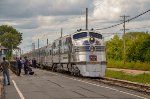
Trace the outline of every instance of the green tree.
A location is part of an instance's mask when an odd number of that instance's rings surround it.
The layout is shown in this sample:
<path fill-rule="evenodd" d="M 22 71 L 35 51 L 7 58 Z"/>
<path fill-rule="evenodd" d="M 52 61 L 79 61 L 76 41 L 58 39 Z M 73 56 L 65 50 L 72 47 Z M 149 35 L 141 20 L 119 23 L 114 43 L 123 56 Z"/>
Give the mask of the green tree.
<path fill-rule="evenodd" d="M 127 61 L 134 61 L 134 62 L 138 61 L 145 62 L 149 62 L 150 64 L 150 34 L 143 32 L 131 32 L 127 33 L 120 38 L 116 35 L 111 39 L 112 40 L 107 41 L 106 46 L 107 44 L 107 58 L 109 59 L 118 60 L 122 60 L 123 58 L 123 53 L 124 55 L 123 50 L 124 52 L 123 47 L 123 40 L 124 36 L 126 39 L 126 57 Z"/>
<path fill-rule="evenodd" d="M 14 49 L 18 47 L 17 46 L 21 43 L 22 39 L 22 33 L 19 32 L 11 26 L 5 25 L 1 25 L 0 28 L 0 41 L 2 45 L 9 49 L 12 49 L 12 45 Z"/>
<path fill-rule="evenodd" d="M 2 46 L 4 46 L 9 49 L 9 50 L 6 56 L 7 56 L 8 59 L 10 59 L 12 51 L 11 49 L 17 49 L 18 47 L 16 46 L 19 46 L 22 40 L 22 33 L 18 32 L 16 29 L 11 26 L 5 25 L 1 25 L 0 28 L 0 42 Z"/>
<path fill-rule="evenodd" d="M 150 35 L 147 35 L 143 41 L 143 44 L 141 46 L 141 50 L 140 50 L 142 58 L 142 61 L 146 62 L 150 62 Z"/>
<path fill-rule="evenodd" d="M 109 59 L 118 60 L 122 60 L 122 55 L 123 41 L 118 37 L 120 36 L 116 35 L 109 41 L 108 40 L 106 44 L 107 50 L 107 58 Z"/>
<path fill-rule="evenodd" d="M 150 37 L 149 37 L 150 35 L 148 33 L 140 32 L 130 32 L 132 33 L 127 33 L 126 35 L 127 43 L 126 41 L 127 48 L 126 53 L 127 51 L 127 57 L 128 61 L 139 61 L 143 62 L 149 59 L 145 58 L 149 56 L 146 55 L 148 55 L 150 47 Z"/>

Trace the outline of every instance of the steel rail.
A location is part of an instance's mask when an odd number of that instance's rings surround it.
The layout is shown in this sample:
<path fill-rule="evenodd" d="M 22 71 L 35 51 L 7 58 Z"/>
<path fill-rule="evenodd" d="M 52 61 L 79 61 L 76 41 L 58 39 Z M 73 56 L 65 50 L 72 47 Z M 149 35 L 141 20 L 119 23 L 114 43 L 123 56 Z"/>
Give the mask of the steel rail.
<path fill-rule="evenodd" d="M 141 92 L 145 93 L 150 95 L 150 85 L 146 84 L 142 84 L 140 83 L 134 82 L 123 80 L 116 79 L 112 78 L 104 77 L 103 80 L 97 80 L 106 84 L 114 85 L 126 88 Z"/>

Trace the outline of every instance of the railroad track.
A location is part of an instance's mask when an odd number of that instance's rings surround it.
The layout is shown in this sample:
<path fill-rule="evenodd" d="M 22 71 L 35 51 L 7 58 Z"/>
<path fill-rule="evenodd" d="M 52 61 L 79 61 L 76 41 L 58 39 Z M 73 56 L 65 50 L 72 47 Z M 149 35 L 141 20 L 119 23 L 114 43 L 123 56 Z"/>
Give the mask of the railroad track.
<path fill-rule="evenodd" d="M 142 84 L 134 82 L 133 82 L 122 80 L 115 79 L 111 78 L 106 78 L 106 77 L 102 79 L 104 80 L 98 79 L 96 80 L 106 84 L 118 86 L 130 89 L 141 92 L 145 93 L 150 95 L 150 85 Z"/>
<path fill-rule="evenodd" d="M 146 84 L 143 84 L 129 81 L 116 79 L 112 78 L 105 77 L 101 78 L 92 78 L 80 77 L 82 76 L 79 77 L 71 75 L 68 73 L 64 73 L 62 74 L 66 76 L 69 77 L 77 78 L 83 80 L 88 80 L 93 81 L 99 83 L 101 83 L 109 85 L 111 85 L 115 86 L 113 85 L 126 88 L 134 90 L 139 92 L 143 92 L 142 93 L 150 95 L 150 85 Z M 61 74 L 63 73 L 59 73 Z"/>
<path fill-rule="evenodd" d="M 129 81 L 116 79 L 112 78 L 105 77 L 101 78 L 96 78 L 82 77 L 83 76 L 78 77 L 73 75 L 71 75 L 67 72 L 56 72 L 59 73 L 62 75 L 63 73 L 64 76 L 71 77 L 77 79 L 75 78 L 83 80 L 88 80 L 93 81 L 97 83 L 101 83 L 109 85 L 111 85 L 115 86 L 113 85 L 126 88 L 134 90 L 139 92 L 143 92 L 142 93 L 150 95 L 150 85 L 146 84 L 143 84 Z M 47 70 L 50 71 L 52 70 Z"/>

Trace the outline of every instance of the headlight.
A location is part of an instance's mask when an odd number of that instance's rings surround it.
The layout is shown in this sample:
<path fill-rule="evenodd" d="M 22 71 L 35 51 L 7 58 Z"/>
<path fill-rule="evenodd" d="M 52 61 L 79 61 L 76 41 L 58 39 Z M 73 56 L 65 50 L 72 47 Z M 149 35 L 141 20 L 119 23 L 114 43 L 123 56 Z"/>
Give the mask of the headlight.
<path fill-rule="evenodd" d="M 91 44 L 95 42 L 95 38 L 91 37 L 90 38 L 89 40 Z"/>

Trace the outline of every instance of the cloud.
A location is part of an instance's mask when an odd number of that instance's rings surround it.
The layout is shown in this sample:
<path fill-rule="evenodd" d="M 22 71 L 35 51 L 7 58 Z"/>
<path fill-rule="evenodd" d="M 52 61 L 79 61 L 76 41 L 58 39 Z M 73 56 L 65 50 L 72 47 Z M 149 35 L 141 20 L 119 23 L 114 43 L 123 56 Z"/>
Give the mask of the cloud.
<path fill-rule="evenodd" d="M 0 7 L 1 17 L 6 18 L 4 17 L 13 18 L 24 18 L 40 16 L 48 16 L 65 15 L 79 15 L 83 14 L 83 12 L 86 7 L 91 7 L 89 8 L 93 9 L 92 2 L 92 0 L 41 0 L 22 0 L 2 0 L 0 4 Z"/>
<path fill-rule="evenodd" d="M 127 16 L 133 17 L 139 14 L 142 14 L 140 13 L 146 11 L 150 9 L 149 4 L 150 6 L 150 1 L 148 0 L 141 0 L 143 1 L 139 0 L 117 0 L 117 3 L 116 0 L 104 0 L 101 2 L 97 2 L 100 0 L 95 0 L 94 3 L 95 7 L 96 6 L 94 10 L 93 17 L 98 18 L 96 19 L 107 20 L 120 20 L 120 16 L 125 15 L 129 15 Z M 149 20 L 150 18 L 150 17 L 146 16 Z"/>
<path fill-rule="evenodd" d="M 33 22 L 34 21 L 30 21 L 28 22 L 26 21 L 21 23 L 14 26 L 19 29 L 29 29 L 38 28 L 39 26 L 38 22 L 37 21 Z"/>
<path fill-rule="evenodd" d="M 46 45 L 46 39 L 48 38 L 50 42 L 52 42 L 56 39 L 60 37 L 60 28 L 63 28 L 63 35 L 65 35 L 73 33 L 78 29 L 83 28 L 81 29 L 85 29 L 85 8 L 88 7 L 89 9 L 89 29 L 92 28 L 96 28 L 96 29 L 110 26 L 121 22 L 121 15 L 127 15 L 131 16 L 129 18 L 135 17 L 136 15 L 140 14 L 149 9 L 150 9 L 150 1 L 148 0 L 94 0 L 0 0 L 0 24 L 4 24 L 13 25 L 19 32 L 23 33 L 23 38 L 24 40 L 22 41 L 21 48 L 27 50 L 31 49 L 31 42 L 35 42 L 37 46 L 37 39 L 39 38 L 41 42 L 40 41 L 40 46 L 45 45 Z M 148 25 L 150 22 L 150 13 L 148 13 L 126 24 L 127 28 L 133 28 L 142 27 Z M 104 33 L 121 32 L 120 29 L 122 29 L 122 25 L 120 25 L 120 26 L 109 29 L 99 31 L 100 33 Z M 149 28 L 139 30 L 141 31 L 150 30 Z M 30 47 L 25 47 L 25 46 L 29 46 Z M 133 29 L 129 30 L 132 31 Z"/>

